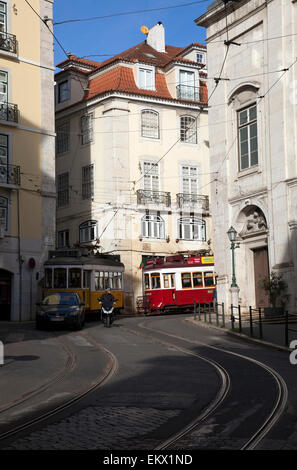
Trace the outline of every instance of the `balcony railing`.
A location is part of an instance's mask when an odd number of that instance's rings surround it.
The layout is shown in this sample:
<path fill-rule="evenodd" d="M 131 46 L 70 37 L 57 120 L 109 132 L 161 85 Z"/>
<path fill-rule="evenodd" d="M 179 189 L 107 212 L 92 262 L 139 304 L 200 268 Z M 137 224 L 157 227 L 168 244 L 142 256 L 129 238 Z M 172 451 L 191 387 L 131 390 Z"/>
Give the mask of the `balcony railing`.
<path fill-rule="evenodd" d="M 181 208 L 185 206 L 190 206 L 199 208 L 204 211 L 208 212 L 209 210 L 209 197 L 206 195 L 200 195 L 183 193 L 179 193 L 175 196 L 177 196 L 177 204 L 179 208 Z"/>
<path fill-rule="evenodd" d="M 10 185 L 19 186 L 20 184 L 20 166 L 5 164 L 6 165 L 0 164 L 0 186 L 4 184 L 6 185 Z"/>
<path fill-rule="evenodd" d="M 17 54 L 17 43 L 16 36 L 12 34 L 1 32 L 0 35 L 0 50 L 4 50 L 4 51 L 12 53 Z"/>
<path fill-rule="evenodd" d="M 0 120 L 13 122 L 17 123 L 18 121 L 18 107 L 16 104 L 12 104 L 7 102 L 0 102 Z"/>
<path fill-rule="evenodd" d="M 141 205 L 150 204 L 148 203 L 155 204 L 162 204 L 168 207 L 171 205 L 171 197 L 170 192 L 166 192 L 149 190 L 137 190 L 137 204 Z"/>
<path fill-rule="evenodd" d="M 192 101 L 197 101 L 197 102 L 201 101 L 201 96 L 200 89 L 197 87 L 185 85 L 177 85 L 177 98 L 180 99 Z"/>

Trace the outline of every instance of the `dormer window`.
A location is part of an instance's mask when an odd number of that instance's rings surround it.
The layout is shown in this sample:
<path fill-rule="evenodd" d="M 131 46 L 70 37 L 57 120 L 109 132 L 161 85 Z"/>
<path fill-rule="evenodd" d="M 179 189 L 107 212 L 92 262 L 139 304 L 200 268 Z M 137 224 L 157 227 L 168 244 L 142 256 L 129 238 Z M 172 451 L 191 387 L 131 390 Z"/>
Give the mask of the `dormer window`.
<path fill-rule="evenodd" d="M 155 71 L 154 67 L 150 66 L 144 66 L 140 65 L 138 69 L 138 87 L 142 89 L 149 90 L 155 90 Z"/>
<path fill-rule="evenodd" d="M 203 64 L 205 64 L 205 53 L 201 52 L 198 52 L 196 56 L 197 62 Z"/>

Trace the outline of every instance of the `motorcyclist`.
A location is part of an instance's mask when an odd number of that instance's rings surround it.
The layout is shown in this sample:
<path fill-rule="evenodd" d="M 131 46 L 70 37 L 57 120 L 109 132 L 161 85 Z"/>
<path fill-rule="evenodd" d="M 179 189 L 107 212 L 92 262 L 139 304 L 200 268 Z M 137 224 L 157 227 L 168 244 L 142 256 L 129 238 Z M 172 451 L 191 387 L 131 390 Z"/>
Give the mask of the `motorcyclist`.
<path fill-rule="evenodd" d="M 110 288 L 107 288 L 104 294 L 99 298 L 98 299 L 99 303 L 100 301 L 102 306 L 105 310 L 110 310 L 117 299 L 111 294 L 111 292 Z M 101 322 L 103 313 L 102 308 L 101 309 Z"/>

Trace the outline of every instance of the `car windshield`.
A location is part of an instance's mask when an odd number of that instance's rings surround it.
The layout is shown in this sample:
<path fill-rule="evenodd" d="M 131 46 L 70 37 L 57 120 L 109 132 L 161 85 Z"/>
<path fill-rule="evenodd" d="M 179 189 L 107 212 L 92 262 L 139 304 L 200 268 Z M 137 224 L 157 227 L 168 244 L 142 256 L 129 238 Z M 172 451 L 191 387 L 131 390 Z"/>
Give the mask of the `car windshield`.
<path fill-rule="evenodd" d="M 76 294 L 70 293 L 54 293 L 56 294 L 51 294 L 45 297 L 42 302 L 42 305 L 78 305 L 78 298 Z"/>

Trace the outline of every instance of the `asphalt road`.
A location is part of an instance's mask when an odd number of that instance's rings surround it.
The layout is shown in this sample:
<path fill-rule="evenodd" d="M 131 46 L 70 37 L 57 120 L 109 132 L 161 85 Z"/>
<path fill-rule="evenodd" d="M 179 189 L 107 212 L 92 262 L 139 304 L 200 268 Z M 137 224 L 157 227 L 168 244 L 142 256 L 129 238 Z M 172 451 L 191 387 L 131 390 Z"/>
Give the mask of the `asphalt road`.
<path fill-rule="evenodd" d="M 223 330 L 203 327 L 193 323 L 188 315 L 118 319 L 109 330 L 100 323 L 91 322 L 80 332 L 55 331 L 37 332 L 31 324 L 6 335 L 5 351 L 6 355 L 5 366 L 0 369 L 0 388 L 5 391 L 0 400 L 0 434 L 56 408 L 93 385 L 93 390 L 58 413 L 0 442 L 0 449 L 23 450 L 74 450 L 147 450 L 168 448 L 172 450 L 241 449 L 250 444 L 257 449 L 280 450 L 297 449 L 297 393 L 296 366 L 290 364 L 288 352 L 266 347 L 231 336 Z M 251 444 L 252 436 L 257 436 Z"/>

